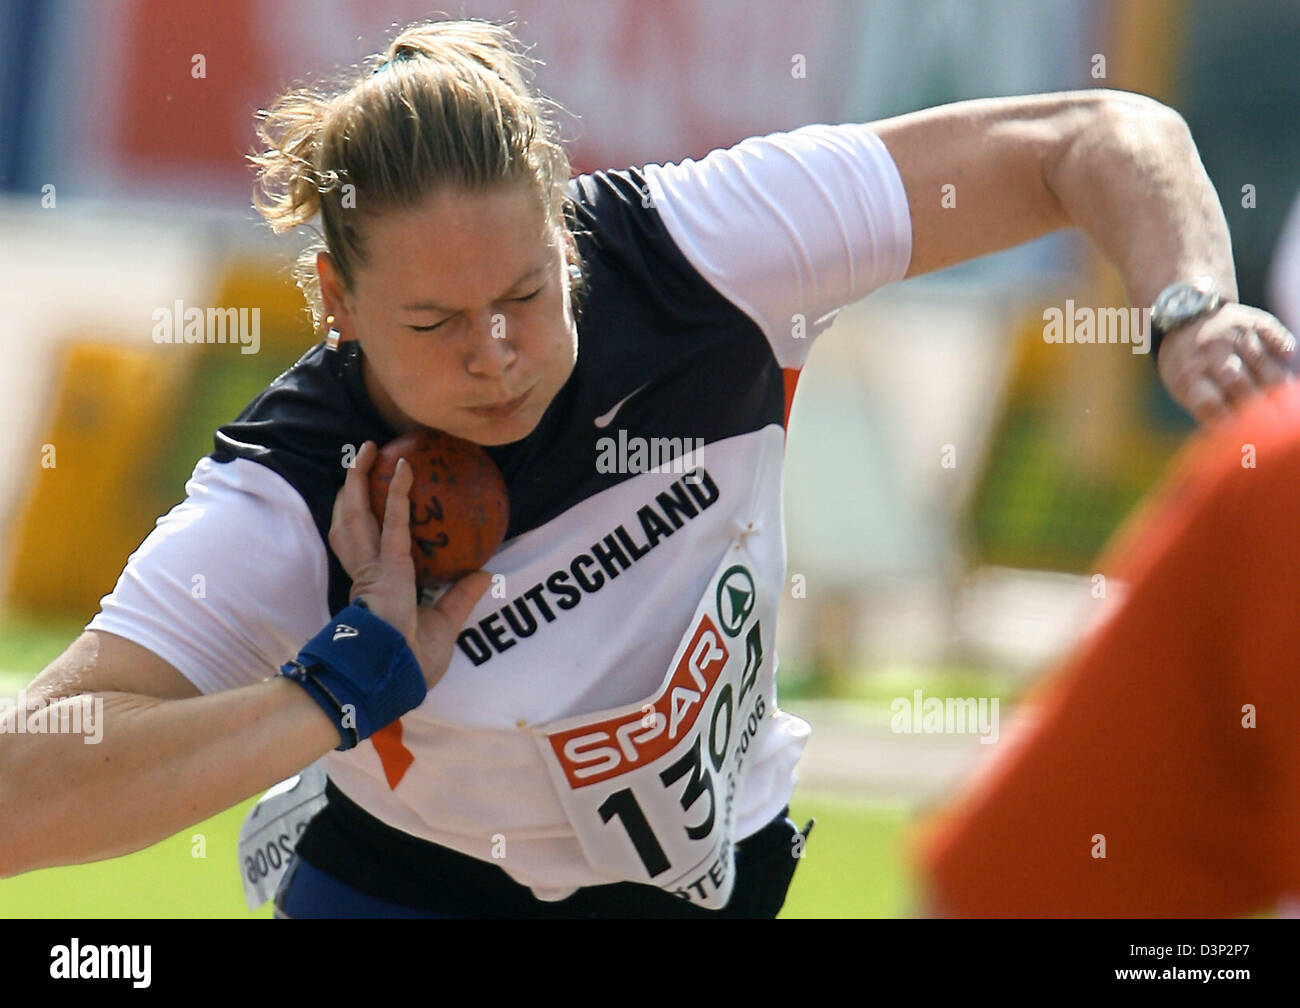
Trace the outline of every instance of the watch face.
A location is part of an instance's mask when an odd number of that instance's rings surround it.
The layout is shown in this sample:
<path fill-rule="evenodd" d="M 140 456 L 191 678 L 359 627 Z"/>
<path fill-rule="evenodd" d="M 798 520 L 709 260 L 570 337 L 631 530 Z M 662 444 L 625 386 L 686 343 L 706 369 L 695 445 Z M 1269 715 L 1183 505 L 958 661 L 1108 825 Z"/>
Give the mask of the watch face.
<path fill-rule="evenodd" d="M 1155 320 L 1161 327 L 1166 329 L 1181 322 L 1195 317 L 1210 307 L 1215 299 L 1212 282 L 1203 277 L 1197 284 L 1180 284 L 1164 292 L 1154 307 Z"/>

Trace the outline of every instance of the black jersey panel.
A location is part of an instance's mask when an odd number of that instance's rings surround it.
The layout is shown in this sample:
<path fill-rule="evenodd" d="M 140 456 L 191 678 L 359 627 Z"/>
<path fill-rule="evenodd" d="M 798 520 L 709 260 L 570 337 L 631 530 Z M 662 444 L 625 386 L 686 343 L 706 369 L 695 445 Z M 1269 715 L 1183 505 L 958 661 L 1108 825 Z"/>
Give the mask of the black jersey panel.
<path fill-rule="evenodd" d="M 242 458 L 257 462 L 280 474 L 297 491 L 307 505 L 327 551 L 329 570 L 329 609 L 333 615 L 347 606 L 351 581 L 328 543 L 334 501 L 347 473 L 345 465 L 367 439 L 381 445 L 397 436 L 372 407 L 363 388 L 358 343 L 348 342 L 337 353 L 326 350 L 323 342 L 315 346 L 257 396 L 234 420 L 215 431 L 212 457 L 217 463 Z"/>

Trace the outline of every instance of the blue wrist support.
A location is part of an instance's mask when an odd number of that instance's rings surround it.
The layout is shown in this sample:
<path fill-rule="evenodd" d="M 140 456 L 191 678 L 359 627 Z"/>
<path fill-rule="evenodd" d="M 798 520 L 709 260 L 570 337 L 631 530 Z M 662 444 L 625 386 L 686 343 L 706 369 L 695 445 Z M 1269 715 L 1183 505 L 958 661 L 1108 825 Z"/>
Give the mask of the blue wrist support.
<path fill-rule="evenodd" d="M 336 724 L 342 741 L 338 750 L 352 749 L 360 742 L 420 704 L 428 693 L 424 676 L 403 635 L 389 623 L 355 603 L 346 608 L 303 647 L 297 658 L 282 667 L 281 674 L 299 683 Z"/>

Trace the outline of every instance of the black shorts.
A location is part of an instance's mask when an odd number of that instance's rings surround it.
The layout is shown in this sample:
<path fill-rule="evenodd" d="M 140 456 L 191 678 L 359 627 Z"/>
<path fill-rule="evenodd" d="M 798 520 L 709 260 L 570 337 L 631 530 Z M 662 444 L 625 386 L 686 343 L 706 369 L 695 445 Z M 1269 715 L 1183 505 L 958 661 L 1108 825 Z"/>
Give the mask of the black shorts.
<path fill-rule="evenodd" d="M 275 896 L 277 917 L 423 916 L 432 917 L 589 918 L 774 918 L 782 906 L 805 845 L 795 835 L 807 837 L 811 822 L 801 832 L 788 817 L 786 808 L 762 829 L 735 843 L 736 877 L 732 898 L 723 910 L 707 911 L 656 887 L 632 883 L 619 883 L 583 888 L 560 902 L 541 901 L 497 866 L 423 840 L 390 827 L 363 810 L 328 781 L 326 788 L 328 804 L 315 816 L 299 840 L 294 859 Z"/>

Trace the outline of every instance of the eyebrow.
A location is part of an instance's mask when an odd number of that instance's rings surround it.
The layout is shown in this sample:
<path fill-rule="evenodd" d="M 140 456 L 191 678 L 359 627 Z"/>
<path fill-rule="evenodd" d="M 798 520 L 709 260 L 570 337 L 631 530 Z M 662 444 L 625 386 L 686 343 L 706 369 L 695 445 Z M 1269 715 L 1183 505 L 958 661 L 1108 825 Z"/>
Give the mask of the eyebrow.
<path fill-rule="evenodd" d="M 459 310 L 447 308 L 432 302 L 420 302 L 402 306 L 401 311 L 433 311 L 446 314 L 454 314 Z M 526 281 L 538 274 L 545 272 L 549 264 L 544 264 L 533 268 L 521 276 L 508 288 L 507 292 L 515 290 Z"/>

